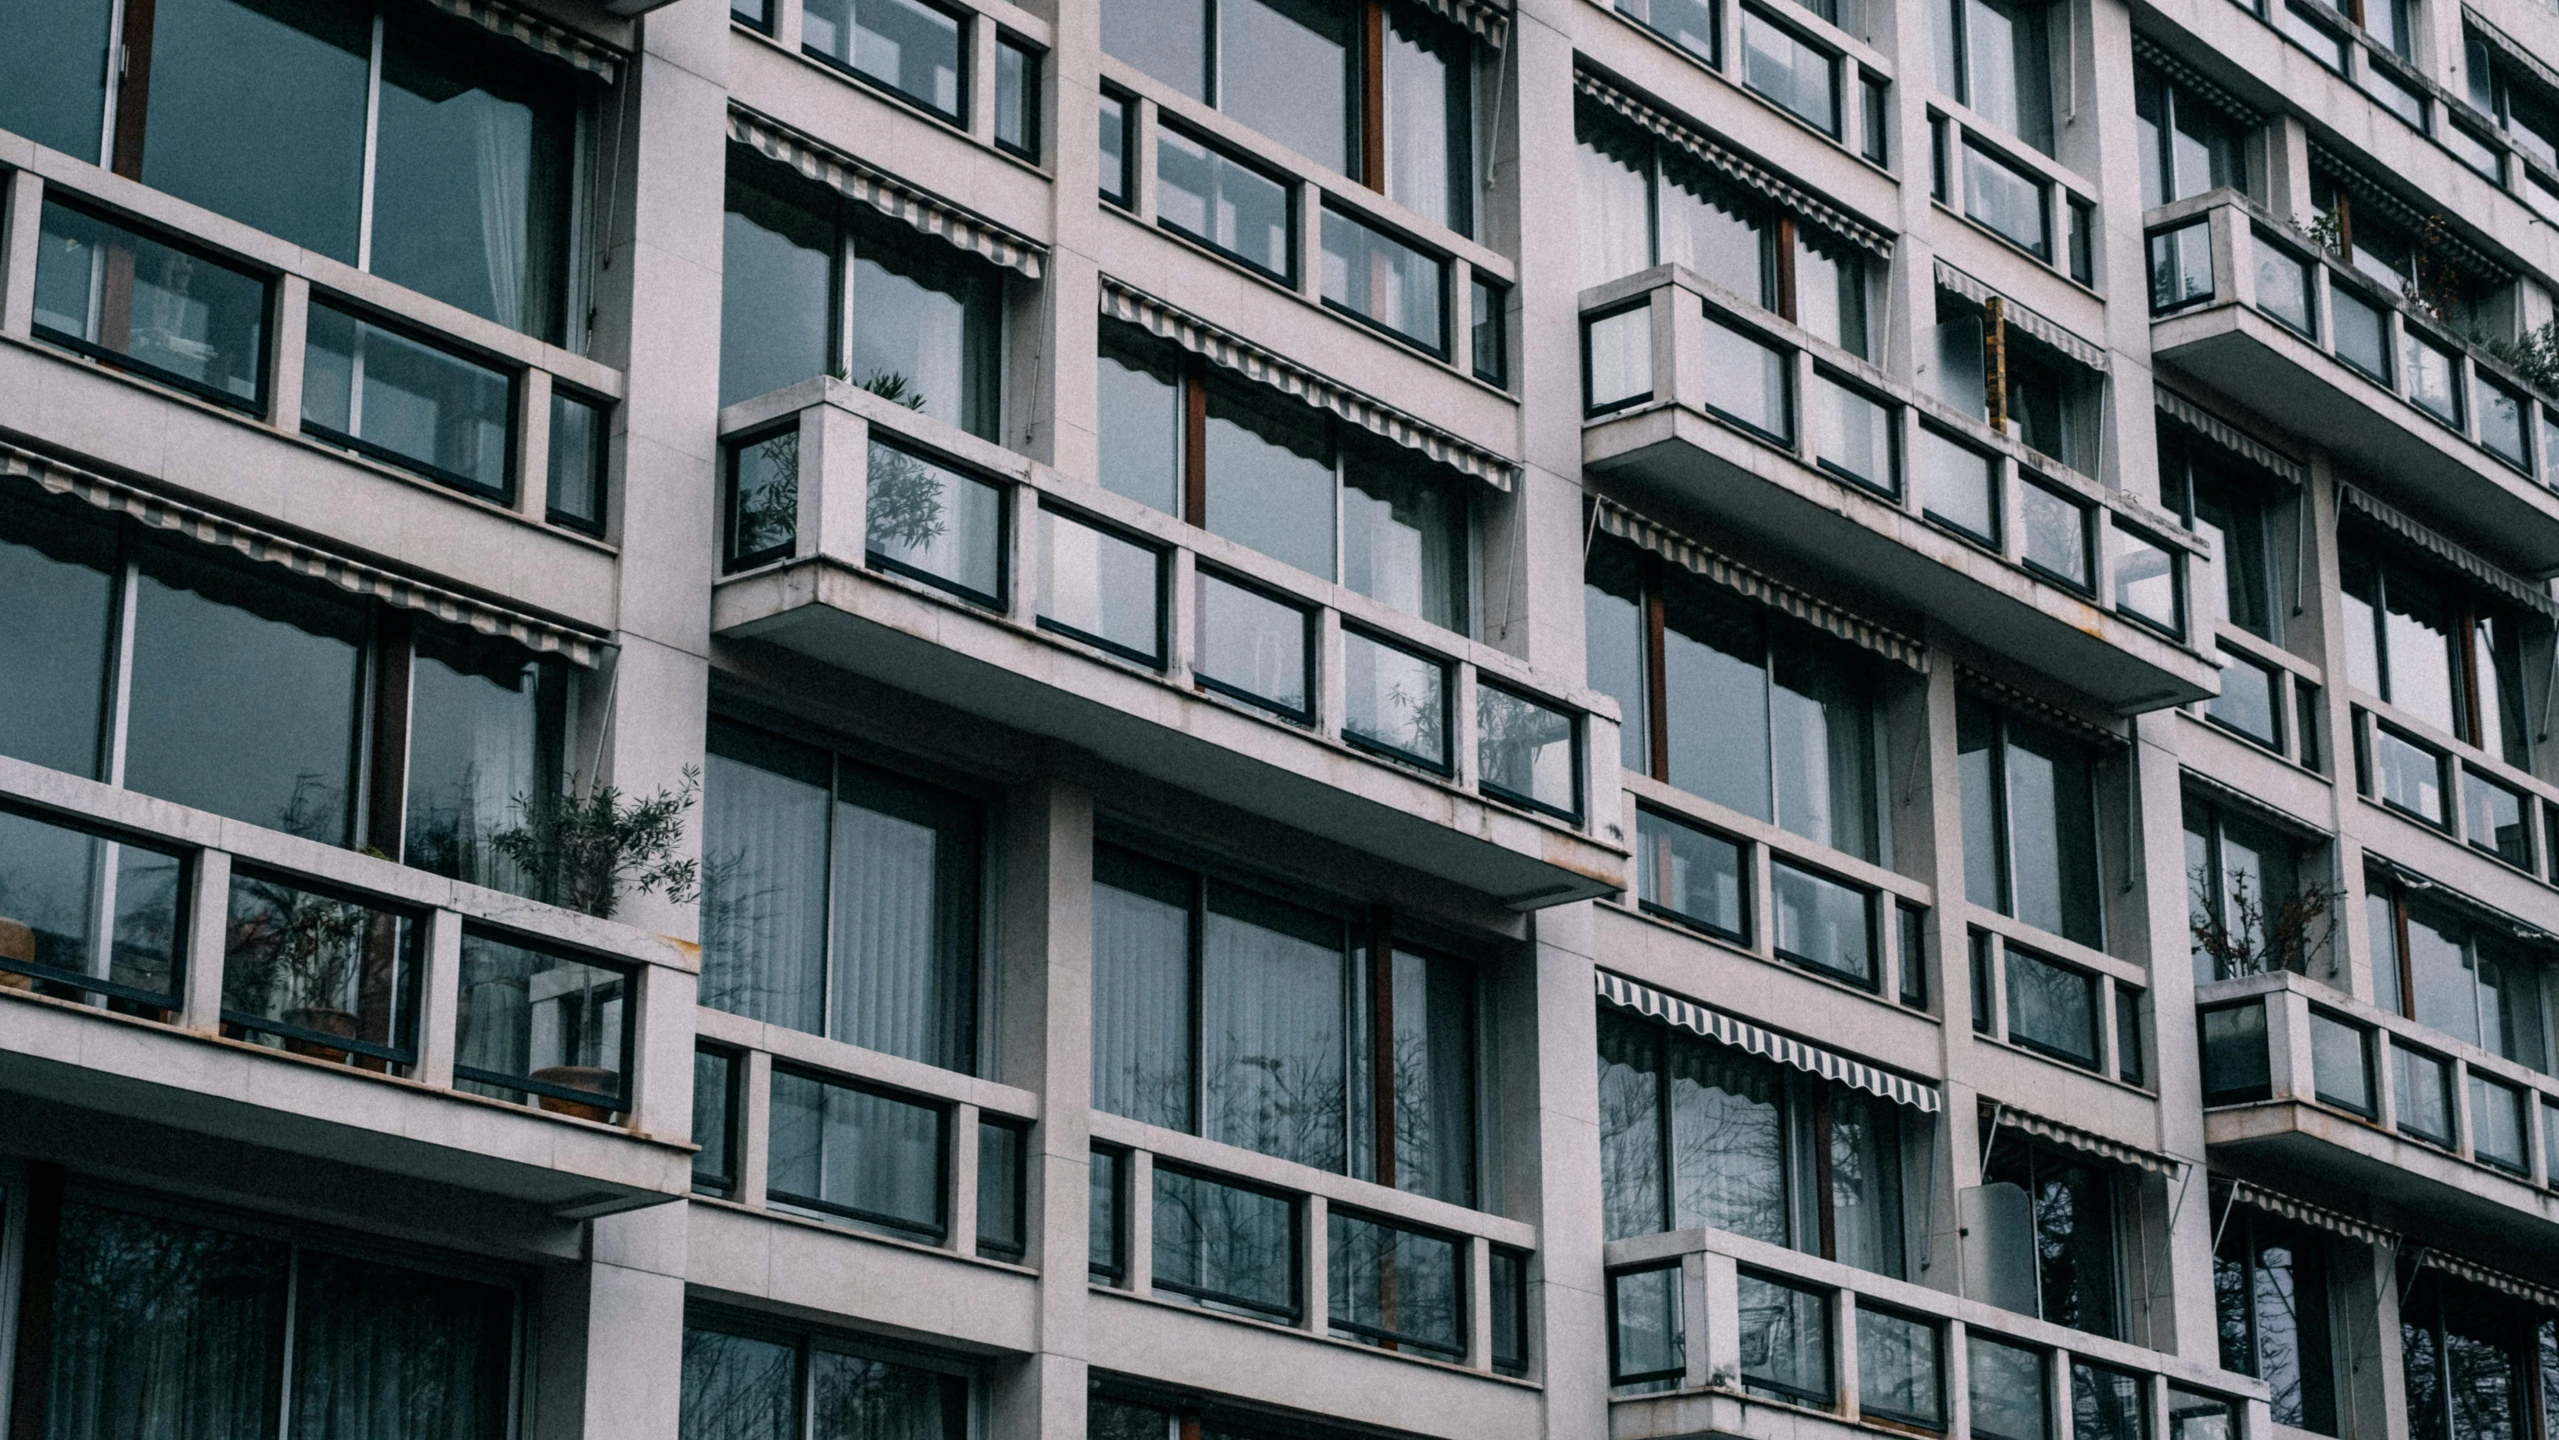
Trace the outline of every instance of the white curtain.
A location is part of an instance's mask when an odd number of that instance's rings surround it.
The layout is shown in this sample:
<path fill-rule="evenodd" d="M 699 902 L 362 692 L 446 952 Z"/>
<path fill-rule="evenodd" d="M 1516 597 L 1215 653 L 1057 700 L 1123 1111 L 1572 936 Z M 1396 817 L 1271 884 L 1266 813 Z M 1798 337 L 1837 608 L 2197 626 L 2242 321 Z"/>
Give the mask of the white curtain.
<path fill-rule="evenodd" d="M 827 844 L 830 801 L 827 788 L 713 751 L 707 762 L 704 790 L 701 1003 L 803 1032 L 818 1033 L 823 1025 Z"/>
<path fill-rule="evenodd" d="M 1278 902 L 1212 884 L 1204 935 L 1202 1046 L 1206 1104 L 1201 1129 L 1208 1137 L 1338 1172 L 1346 1167 L 1345 956 L 1340 922 Z"/>
<path fill-rule="evenodd" d="M 836 812 L 833 884 L 836 900 L 834 1034 L 850 1043 L 932 1064 L 964 1069 L 964 1059 L 954 1053 L 953 1022 L 959 957 L 944 955 L 952 938 L 944 916 L 962 897 L 941 894 L 946 871 L 943 833 L 928 824 L 840 800 Z"/>
<path fill-rule="evenodd" d="M 482 245 L 494 308 L 493 318 L 510 329 L 524 329 L 529 177 L 532 155 L 531 114 L 524 108 L 475 92 L 476 175 Z"/>
<path fill-rule="evenodd" d="M 1173 1129 L 1190 1129 L 1192 1105 L 1189 877 L 1116 852 L 1097 853 L 1093 908 L 1093 1104 L 1097 1109 Z"/>
<path fill-rule="evenodd" d="M 498 1287 L 305 1251 L 298 1309 L 292 1440 L 504 1440 L 507 1425 L 512 1296 Z"/>

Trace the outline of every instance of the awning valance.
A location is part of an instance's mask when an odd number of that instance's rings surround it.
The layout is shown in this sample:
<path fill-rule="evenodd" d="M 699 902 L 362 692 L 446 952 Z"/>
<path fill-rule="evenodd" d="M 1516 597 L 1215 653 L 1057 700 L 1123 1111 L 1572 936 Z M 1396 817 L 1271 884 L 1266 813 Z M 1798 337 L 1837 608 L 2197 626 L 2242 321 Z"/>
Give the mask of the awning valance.
<path fill-rule="evenodd" d="M 2314 1204 L 2240 1180 L 2231 1181 L 2231 1196 L 2241 1204 L 2365 1244 L 2386 1246 L 2397 1244 L 2398 1238 L 2394 1232 L 2332 1209 Z"/>
<path fill-rule="evenodd" d="M 2130 744 L 2129 737 L 2013 685 L 1966 666 L 1958 666 L 1958 687 L 1969 690 L 2005 708 L 2022 713 L 2030 718 L 2090 744 L 2118 750 Z"/>
<path fill-rule="evenodd" d="M 1925 674 L 1930 669 L 1929 652 L 1922 642 L 1842 609 L 1773 578 L 1648 519 L 1608 498 L 1596 497 L 1595 527 L 1600 531 L 1642 547 L 1709 580 L 1785 612 L 1820 629 Z"/>
<path fill-rule="evenodd" d="M 1045 245 L 947 202 L 772 119 L 732 105 L 728 115 L 731 138 L 817 182 L 938 238 L 1034 280 L 1043 275 Z"/>
<path fill-rule="evenodd" d="M 2189 430 L 2246 461 L 2294 485 L 2299 487 L 2307 482 L 2307 469 L 2298 461 L 2249 436 L 2181 394 L 2154 382 L 2154 397 L 2157 410 Z"/>
<path fill-rule="evenodd" d="M 593 75 L 609 85 L 617 81 L 625 53 L 580 34 L 532 12 L 499 0 L 424 0 L 433 8 Z"/>
<path fill-rule="evenodd" d="M 2146 63 L 2222 112 L 2243 131 L 2254 129 L 2262 120 L 2259 110 L 2146 36 L 2136 32 L 2132 37 L 2132 50 L 2135 58 Z"/>
<path fill-rule="evenodd" d="M 2308 146 L 2313 168 L 2352 196 L 2357 204 L 2372 206 L 2413 237 L 2428 234 L 2431 213 L 2368 175 L 2357 163 L 2314 138 Z M 2495 259 L 2441 225 L 2433 226 L 2430 243 L 2456 266 L 2495 287 L 2511 283 L 2516 276 L 2512 268 Z"/>
<path fill-rule="evenodd" d="M 2002 1126 L 2119 1164 L 2126 1165 L 2165 1175 L 2176 1173 L 2185 1162 L 2019 1109 L 2015 1105 L 1983 1098 L 1984 1116 L 1992 1120 L 1994 1127 L 1991 1144 L 1995 1146 L 1996 1128 Z"/>
<path fill-rule="evenodd" d="M 1575 81 L 1578 92 L 1660 138 L 1671 142 L 1730 178 L 1775 199 L 1804 218 L 1886 259 L 1891 256 L 1894 237 L 1849 215 L 1718 142 L 1710 136 L 1586 70 L 1576 70 Z"/>
<path fill-rule="evenodd" d="M 1371 432 L 1507 491 L 1519 467 L 1512 461 L 1388 405 L 1342 387 L 1318 371 L 1283 358 L 1228 331 L 1155 298 L 1105 274 L 1099 279 L 1100 309 L 1105 316 L 1131 323 L 1261 384 L 1284 391 Z"/>
<path fill-rule="evenodd" d="M 2455 1277 L 2548 1309 L 2559 1310 L 2559 1288 L 2519 1277 L 2466 1259 L 2429 1248 L 2410 1246 L 2417 1269 L 2433 1267 Z"/>
<path fill-rule="evenodd" d="M 2559 619 L 2559 601 L 2554 601 L 2546 587 L 2527 582 L 2359 488 L 2341 483 L 2337 488 L 2340 509 L 2368 521 L 2439 562 L 2506 599 L 2548 618 Z"/>
<path fill-rule="evenodd" d="M 2011 298 L 2005 298 L 2003 308 L 2007 324 L 2090 370 L 2103 373 L 2110 369 L 2107 350 Z M 1940 259 L 1935 262 L 1935 276 L 1938 286 L 1977 304 L 1985 304 L 1999 293 L 1974 277 Z"/>
<path fill-rule="evenodd" d="M 1511 15 L 1507 8 L 1477 0 L 1417 0 L 1418 3 L 1466 28 L 1489 46 L 1498 49 L 1506 44 Z"/>
<path fill-rule="evenodd" d="M 1606 970 L 1596 971 L 1598 996 L 1611 1005 L 1658 1020 L 1715 1041 L 1868 1092 L 1926 1113 L 1937 1113 L 1943 1106 L 1936 1086 L 1895 1074 L 1668 994 Z"/>
<path fill-rule="evenodd" d="M 231 519 L 0 441 L 0 474 L 29 481 L 56 495 L 73 495 L 99 508 L 127 515 L 152 528 L 175 532 L 203 544 L 227 548 L 253 560 L 280 565 L 296 573 L 329 581 L 348 591 L 468 627 L 482 635 L 503 636 L 540 653 L 557 654 L 581 666 L 596 666 L 607 638 L 530 616 L 334 554 Z"/>

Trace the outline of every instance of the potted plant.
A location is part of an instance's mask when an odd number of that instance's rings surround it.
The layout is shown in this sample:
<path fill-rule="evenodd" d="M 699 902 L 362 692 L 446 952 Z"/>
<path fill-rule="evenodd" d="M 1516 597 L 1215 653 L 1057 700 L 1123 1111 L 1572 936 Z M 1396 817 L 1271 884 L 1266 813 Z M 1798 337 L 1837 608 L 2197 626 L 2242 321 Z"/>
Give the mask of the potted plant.
<path fill-rule="evenodd" d="M 281 885 L 252 881 L 246 884 L 258 902 L 248 914 L 235 916 L 226 950 L 225 1006 L 250 1013 L 270 1015 L 299 1031 L 352 1040 L 360 1034 L 360 1016 L 347 1009 L 363 969 L 372 916 L 365 907 Z M 352 1058 L 347 1049 L 304 1036 L 284 1036 L 281 1044 L 290 1053 L 343 1064 Z"/>
<path fill-rule="evenodd" d="M 581 795 L 574 780 L 564 794 L 514 797 L 520 822 L 490 838 L 492 847 L 531 878 L 538 899 L 601 918 L 612 918 L 626 884 L 641 894 L 663 891 L 672 903 L 690 903 L 698 889 L 698 861 L 674 857 L 686 814 L 698 797 L 701 771 L 688 765 L 682 772 L 682 785 L 643 797 L 626 797 L 613 785 L 592 786 Z"/>

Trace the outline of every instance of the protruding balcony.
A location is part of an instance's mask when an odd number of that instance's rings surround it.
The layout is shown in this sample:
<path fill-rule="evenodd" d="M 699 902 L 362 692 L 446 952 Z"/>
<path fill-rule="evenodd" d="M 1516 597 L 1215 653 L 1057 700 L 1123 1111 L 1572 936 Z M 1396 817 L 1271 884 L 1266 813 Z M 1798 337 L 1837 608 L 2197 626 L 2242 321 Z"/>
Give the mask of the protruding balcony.
<path fill-rule="evenodd" d="M 2482 351 L 2426 316 L 2419 305 L 2362 275 L 2245 198 L 2225 189 L 2161 208 L 2148 215 L 2154 359 L 2191 374 L 2251 409 L 2349 459 L 2360 482 L 2535 576 L 2559 570 L 2559 458 L 2551 454 L 2559 413 Z"/>
<path fill-rule="evenodd" d="M 2186 703 L 2216 693 L 2216 665 L 2196 648 L 2185 598 L 2188 572 L 2207 549 L 2172 518 L 2031 453 L 2015 440 L 1777 317 L 1739 303 L 1684 269 L 1664 265 L 1584 292 L 1585 466 L 1640 485 L 1894 608 L 1927 615 L 2001 653 L 2032 655 L 2038 668 L 2124 714 Z"/>
<path fill-rule="evenodd" d="M 376 1185 L 417 1205 L 436 1193 L 493 1196 L 562 1218 L 580 1218 L 670 1201 L 688 1189 L 694 958 L 690 949 L 615 924 L 0 757 L 0 1086 L 14 1096 L 6 1129 L 20 1153 L 87 1165 L 116 1152 L 153 1153 L 210 1176 L 285 1159 L 305 1186 Z"/>
<path fill-rule="evenodd" d="M 1119 768 L 1411 867 L 1525 910 L 1622 890 L 1625 865 L 1614 764 L 1618 718 L 1613 700 L 1540 674 L 1508 654 L 1423 622 L 1091 484 L 1075 481 L 836 379 L 809 381 L 726 410 L 725 576 L 714 589 L 713 633 L 727 641 L 759 641 L 1016 729 L 1072 744 Z"/>

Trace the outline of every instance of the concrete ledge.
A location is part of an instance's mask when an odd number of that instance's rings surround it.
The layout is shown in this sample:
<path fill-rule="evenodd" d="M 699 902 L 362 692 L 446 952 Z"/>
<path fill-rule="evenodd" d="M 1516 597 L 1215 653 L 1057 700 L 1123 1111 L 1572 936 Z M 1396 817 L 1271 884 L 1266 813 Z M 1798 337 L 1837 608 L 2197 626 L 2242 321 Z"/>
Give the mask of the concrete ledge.
<path fill-rule="evenodd" d="M 841 1323 L 846 1318 L 923 1342 L 990 1353 L 1027 1354 L 1039 1348 L 1038 1278 L 1026 1270 L 893 1241 L 816 1221 L 757 1213 L 729 1203 L 697 1200 L 688 1203 L 690 1237 L 689 1284 L 710 1299 L 725 1295 L 767 1310 L 792 1310 L 815 1323 Z"/>

